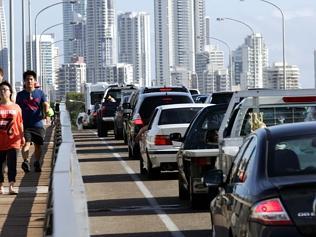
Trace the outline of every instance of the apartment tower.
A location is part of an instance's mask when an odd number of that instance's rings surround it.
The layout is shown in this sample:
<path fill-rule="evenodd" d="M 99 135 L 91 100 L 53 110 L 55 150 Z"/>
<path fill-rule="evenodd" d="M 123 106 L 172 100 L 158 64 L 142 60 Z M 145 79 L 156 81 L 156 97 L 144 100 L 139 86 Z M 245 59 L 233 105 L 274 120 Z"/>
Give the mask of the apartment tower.
<path fill-rule="evenodd" d="M 117 55 L 116 46 L 116 17 L 113 0 L 96 0 L 92 1 L 87 1 L 87 14 L 86 37 L 86 53 L 87 75 L 87 81 L 92 83 L 101 82 L 107 82 L 106 70 L 106 66 L 116 64 L 117 60 L 116 55 Z"/>
<path fill-rule="evenodd" d="M 205 7 L 204 0 L 154 0 L 155 24 L 155 39 L 156 85 L 172 85 L 171 73 L 181 67 L 181 71 L 186 70 L 194 77 L 195 65 L 195 52 L 204 51 L 205 39 Z M 180 73 L 184 76 L 188 73 Z"/>
<path fill-rule="evenodd" d="M 151 61 L 150 54 L 151 56 L 150 37 L 150 17 L 148 13 L 142 12 L 137 13 L 135 12 L 128 12 L 119 14 L 118 19 L 118 62 L 120 63 L 133 64 L 133 83 L 142 86 L 151 86 Z"/>

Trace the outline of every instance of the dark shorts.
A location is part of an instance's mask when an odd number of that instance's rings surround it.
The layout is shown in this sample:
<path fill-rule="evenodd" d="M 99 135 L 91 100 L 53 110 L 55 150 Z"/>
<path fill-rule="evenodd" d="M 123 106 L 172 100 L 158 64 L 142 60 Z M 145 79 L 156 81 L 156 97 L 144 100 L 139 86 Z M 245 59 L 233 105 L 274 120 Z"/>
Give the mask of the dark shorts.
<path fill-rule="evenodd" d="M 25 128 L 24 133 L 24 135 L 26 142 L 33 142 L 38 145 L 43 145 L 45 136 L 45 129 L 43 128 L 37 128 L 33 127 L 35 128 Z"/>

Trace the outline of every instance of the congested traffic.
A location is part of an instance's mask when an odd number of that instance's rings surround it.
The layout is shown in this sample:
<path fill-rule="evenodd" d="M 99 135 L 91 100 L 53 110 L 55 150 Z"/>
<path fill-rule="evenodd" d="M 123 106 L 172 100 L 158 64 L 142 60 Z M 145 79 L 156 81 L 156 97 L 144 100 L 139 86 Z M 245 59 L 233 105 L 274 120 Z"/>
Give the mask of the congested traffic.
<path fill-rule="evenodd" d="M 96 128 L 98 137 L 109 137 L 109 131 L 113 131 L 115 139 L 124 141 L 128 148 L 128 159 L 139 161 L 139 175 L 155 180 L 159 179 L 162 172 L 174 171 L 178 172 L 178 192 L 180 200 L 189 200 L 193 208 L 210 207 L 211 225 L 212 236 L 316 236 L 316 200 L 315 196 L 316 186 L 316 122 L 311 122 L 316 119 L 316 89 L 288 90 L 252 90 L 223 93 L 215 93 L 209 96 L 193 96 L 197 98 L 207 98 L 204 103 L 197 103 L 188 89 L 180 86 L 138 88 L 133 85 L 109 85 L 104 90 L 102 95 L 87 112 L 87 127 Z"/>

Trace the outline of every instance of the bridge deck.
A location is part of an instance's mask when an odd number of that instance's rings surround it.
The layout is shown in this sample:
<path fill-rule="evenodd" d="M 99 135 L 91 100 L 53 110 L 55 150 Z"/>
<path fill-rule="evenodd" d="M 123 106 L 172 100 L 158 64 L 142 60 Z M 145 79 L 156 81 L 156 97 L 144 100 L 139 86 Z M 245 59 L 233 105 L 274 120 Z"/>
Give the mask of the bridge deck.
<path fill-rule="evenodd" d="M 42 237 L 44 232 L 46 211 L 47 210 L 48 188 L 52 170 L 51 166 L 53 157 L 53 141 L 54 139 L 53 134 L 54 130 L 51 126 L 46 129 L 46 134 L 45 143 L 43 147 L 43 155 L 44 157 L 42 165 L 42 173 L 35 173 L 32 164 L 30 173 L 25 174 L 21 168 L 22 158 L 20 154 L 18 158 L 16 184 L 15 186 L 18 193 L 17 195 L 8 195 L 8 184 L 7 175 L 5 172 L 4 193 L 0 195 L 0 237 L 28 237 L 26 236 L 34 237 Z M 30 163 L 33 164 L 33 156 Z"/>

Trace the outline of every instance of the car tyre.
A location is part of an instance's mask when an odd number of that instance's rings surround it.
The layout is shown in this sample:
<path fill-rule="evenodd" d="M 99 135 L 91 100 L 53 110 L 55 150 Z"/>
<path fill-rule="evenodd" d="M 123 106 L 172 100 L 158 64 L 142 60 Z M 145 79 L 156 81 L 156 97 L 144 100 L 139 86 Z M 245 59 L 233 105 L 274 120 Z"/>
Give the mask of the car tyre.
<path fill-rule="evenodd" d="M 144 163 L 142 158 L 141 157 L 139 161 L 140 167 L 140 173 L 141 175 L 145 175 L 146 173 L 146 169 L 144 167 Z"/>
<path fill-rule="evenodd" d="M 148 157 L 147 166 L 147 177 L 150 179 L 157 179 L 160 175 L 160 168 L 154 168 L 153 169 L 152 164 L 149 158 Z"/>
<path fill-rule="evenodd" d="M 130 145 L 128 145 L 128 157 L 129 159 L 133 159 L 133 155 Z"/>
<path fill-rule="evenodd" d="M 179 199 L 182 200 L 188 200 L 190 196 L 188 190 L 186 189 L 185 188 L 183 184 L 182 178 L 180 177 L 180 173 L 178 179 L 178 183 Z"/>

